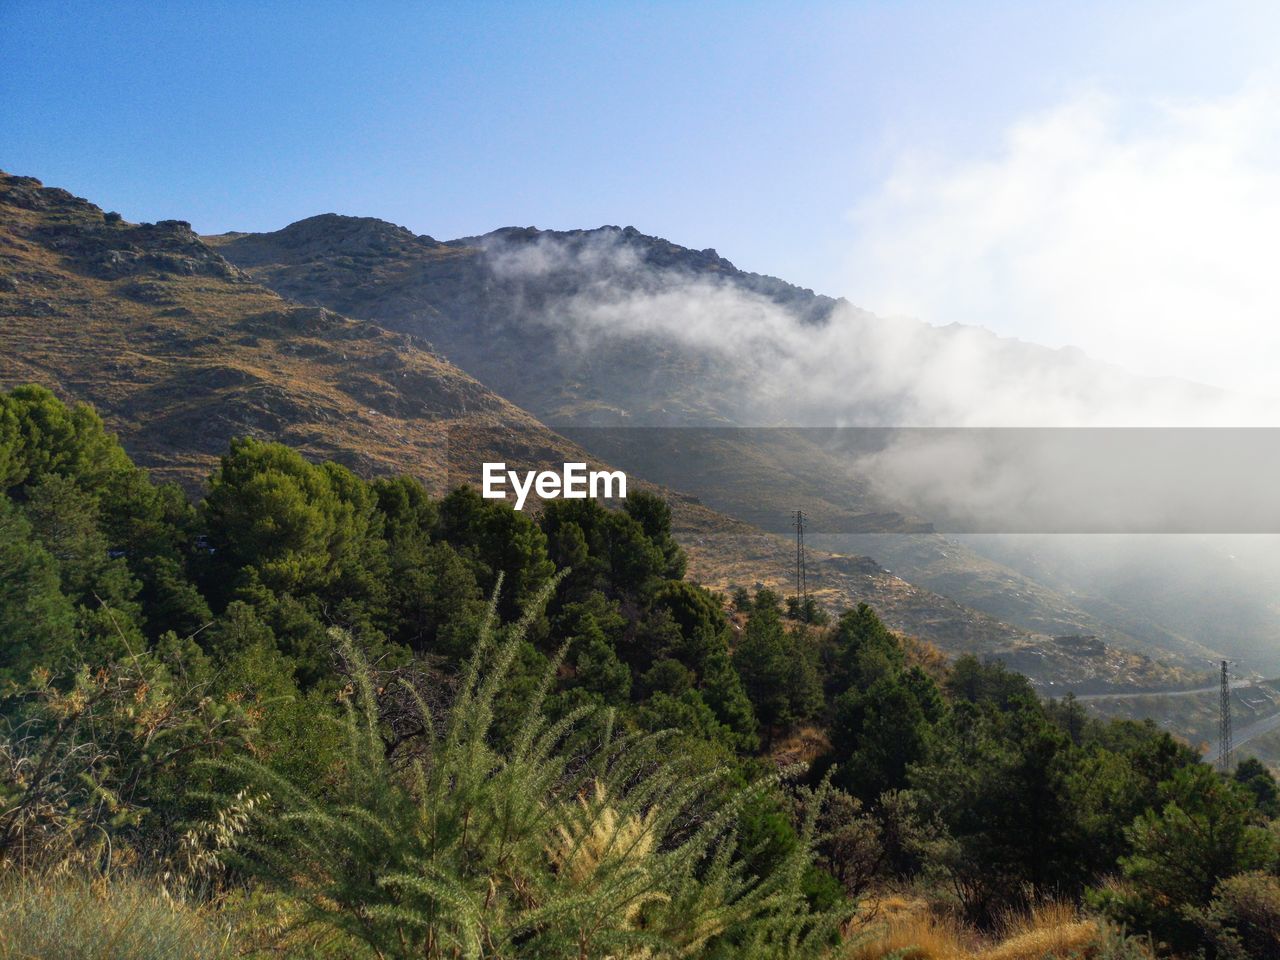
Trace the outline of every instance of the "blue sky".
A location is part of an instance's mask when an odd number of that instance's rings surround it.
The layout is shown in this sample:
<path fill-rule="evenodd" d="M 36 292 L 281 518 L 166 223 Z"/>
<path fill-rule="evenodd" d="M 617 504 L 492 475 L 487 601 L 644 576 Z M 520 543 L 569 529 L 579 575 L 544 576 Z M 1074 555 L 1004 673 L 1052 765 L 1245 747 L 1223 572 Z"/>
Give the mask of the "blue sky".
<path fill-rule="evenodd" d="M 1268 284 L 1237 250 L 1202 265 L 1204 278 L 1187 296 L 1155 293 L 1165 277 L 1207 257 L 1200 245 L 1113 268 L 1118 251 L 1089 254 L 1097 237 L 1123 238 L 1122 254 L 1152 237 L 1124 234 L 1124 223 L 1194 193 L 1204 229 L 1261 240 L 1261 215 L 1280 195 L 1269 172 L 1280 155 L 1270 125 L 1280 6 L 1264 3 L 645 3 L 269 3 L 65 4 L 8 0 L 0 8 L 0 167 L 64 186 L 134 220 L 186 218 L 203 232 L 271 229 L 326 210 L 382 217 L 443 239 L 513 224 L 560 228 L 626 223 L 696 248 L 712 246 L 744 268 L 771 273 L 879 310 L 968 322 L 1055 345 L 1072 342 L 1109 359 L 1141 367 L 1140 346 L 1170 322 L 1148 315 L 1117 339 L 1120 313 L 1164 313 L 1190 297 L 1173 350 L 1152 369 L 1221 381 L 1243 362 L 1236 354 L 1207 366 L 1195 324 L 1237 267 L 1246 271 L 1245 333 L 1274 313 Z M 1062 300 L 1097 275 L 1116 316 L 1091 301 Z M 1245 185 L 1228 199 L 1233 217 L 1218 223 L 1223 179 Z M 1130 212 L 1123 206 L 1151 180 L 1162 189 Z M 983 197 L 1003 192 L 999 208 L 1017 211 L 995 221 Z M 1214 148 L 1230 155 L 1196 179 Z M 1121 289 L 1136 268 L 1139 294 Z M 1109 171 L 1100 187 L 1085 169 Z M 1067 216 L 1058 200 L 1080 195 Z"/>

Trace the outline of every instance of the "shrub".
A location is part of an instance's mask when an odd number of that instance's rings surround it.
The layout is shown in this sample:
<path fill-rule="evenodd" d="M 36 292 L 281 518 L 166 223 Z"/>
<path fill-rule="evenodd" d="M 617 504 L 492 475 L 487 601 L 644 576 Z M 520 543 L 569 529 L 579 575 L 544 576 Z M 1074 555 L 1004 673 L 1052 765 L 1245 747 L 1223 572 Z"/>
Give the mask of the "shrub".
<path fill-rule="evenodd" d="M 1093 960 L 1154 960 L 1156 953 L 1150 939 L 1131 935 L 1122 928 L 1104 921 L 1100 924 L 1098 937 L 1093 954 Z"/>
<path fill-rule="evenodd" d="M 226 765 L 250 789 L 271 798 L 254 808 L 259 831 L 239 843 L 241 865 L 305 904 L 309 914 L 391 957 L 648 957 L 673 956 L 798 957 L 815 954 L 832 943 L 844 915 L 811 913 L 801 890 L 814 825 L 809 818 L 802 843 L 765 877 L 747 876 L 730 827 L 738 810 L 767 783 L 731 793 L 722 770 L 691 771 L 663 756 L 665 735 L 617 733 L 610 713 L 583 708 L 551 724 L 539 706 L 556 673 L 553 663 L 509 747 L 494 746 L 495 703 L 530 622 L 536 618 L 555 581 L 501 642 L 495 641 L 496 598 L 449 711 L 438 721 L 420 699 L 421 737 L 411 764 L 397 764 L 379 726 L 378 692 L 350 639 L 338 636 L 353 671 L 344 777 L 326 794 L 290 780 L 247 757 Z M 592 744 L 586 753 L 568 744 Z"/>
<path fill-rule="evenodd" d="M 1280 956 L 1280 878 L 1260 872 L 1252 872 L 1227 878 L 1218 884 L 1208 908 L 1193 914 L 1205 932 L 1208 941 L 1222 960 L 1265 960 Z"/>
<path fill-rule="evenodd" d="M 1133 853 L 1120 859 L 1124 880 L 1091 893 L 1092 902 L 1114 920 L 1134 929 L 1148 930 L 1177 950 L 1189 951 L 1201 945 L 1204 935 L 1193 919 L 1209 906 L 1220 881 L 1235 874 L 1268 868 L 1276 859 L 1276 840 L 1266 829 L 1256 825 L 1251 796 L 1241 786 L 1219 776 L 1206 765 L 1185 768 L 1161 785 L 1163 810 L 1150 810 L 1138 817 L 1126 833 Z"/>
<path fill-rule="evenodd" d="M 818 862 L 844 889 L 852 898 L 860 897 L 881 876 L 886 854 L 880 822 L 866 811 L 861 801 L 842 790 L 816 791 L 801 787 L 795 801 L 796 812 L 802 816 L 817 804 L 817 824 L 819 829 Z"/>
<path fill-rule="evenodd" d="M 164 662 L 163 651 L 155 651 L 55 679 L 45 670 L 34 670 L 30 684 L 0 694 L 0 866 L 46 866 L 69 860 L 92 864 L 119 854 L 126 843 L 159 858 L 177 838 L 176 824 L 191 798 L 191 766 L 197 757 L 214 755 L 243 743 L 250 726 L 242 704 L 209 696 L 205 684 L 187 679 Z"/>

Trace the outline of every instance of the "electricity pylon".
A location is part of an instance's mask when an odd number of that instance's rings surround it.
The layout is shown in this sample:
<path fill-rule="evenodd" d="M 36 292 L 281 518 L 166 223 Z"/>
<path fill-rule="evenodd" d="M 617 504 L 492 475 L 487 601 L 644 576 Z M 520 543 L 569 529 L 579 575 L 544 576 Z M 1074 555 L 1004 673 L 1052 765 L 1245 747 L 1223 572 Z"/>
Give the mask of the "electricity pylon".
<path fill-rule="evenodd" d="M 1230 686 L 1228 670 L 1229 661 L 1223 659 L 1221 663 L 1220 698 L 1220 727 L 1218 764 L 1223 774 L 1229 774 L 1232 749 L 1232 724 Z"/>
<path fill-rule="evenodd" d="M 796 531 L 796 559 L 795 563 L 796 585 L 796 595 L 801 617 L 807 620 L 808 599 L 807 586 L 806 554 L 804 540 L 804 531 L 806 520 L 802 510 L 797 510 L 793 515 L 792 524 Z"/>

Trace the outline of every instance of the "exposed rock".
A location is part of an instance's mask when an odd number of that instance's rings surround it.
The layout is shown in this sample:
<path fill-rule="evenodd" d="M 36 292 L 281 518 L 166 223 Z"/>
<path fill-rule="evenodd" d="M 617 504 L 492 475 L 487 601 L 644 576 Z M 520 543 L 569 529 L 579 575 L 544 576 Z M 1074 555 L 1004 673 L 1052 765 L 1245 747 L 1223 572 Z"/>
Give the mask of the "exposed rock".
<path fill-rule="evenodd" d="M 138 280 L 121 286 L 120 291 L 124 296 L 142 303 L 159 304 L 168 304 L 173 302 L 173 295 L 171 290 L 162 283 L 151 280 Z"/>

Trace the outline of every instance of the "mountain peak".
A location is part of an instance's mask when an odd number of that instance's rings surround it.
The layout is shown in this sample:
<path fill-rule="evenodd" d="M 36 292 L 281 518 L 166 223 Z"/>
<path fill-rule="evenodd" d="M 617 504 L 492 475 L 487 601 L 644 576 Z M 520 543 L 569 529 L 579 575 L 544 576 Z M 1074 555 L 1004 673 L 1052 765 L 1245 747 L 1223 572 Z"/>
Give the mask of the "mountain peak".
<path fill-rule="evenodd" d="M 437 248 L 441 245 L 430 236 L 415 234 L 407 228 L 373 217 L 358 217 L 332 213 L 324 213 L 296 221 L 277 231 L 261 234 L 229 233 L 204 238 L 213 245 L 221 247 L 235 242 L 239 257 L 249 262 L 265 262 L 268 256 L 278 259 L 282 252 L 294 263 L 341 257 L 361 258 L 366 257 L 386 258 L 408 255 L 414 251 Z"/>
<path fill-rule="evenodd" d="M 0 207 L 31 215 L 34 222 L 29 237 L 89 275 L 105 280 L 156 275 L 220 277 L 241 282 L 247 280 L 240 271 L 200 241 L 187 221 L 175 220 L 133 224 L 61 188 L 47 187 L 35 178 L 0 173 Z"/>
<path fill-rule="evenodd" d="M 434 245 L 437 241 L 426 235 L 416 235 L 406 227 L 373 217 L 359 217 L 330 212 L 305 218 L 288 225 L 279 232 L 284 237 L 309 237 L 319 234 L 334 235 L 350 238 L 380 238 L 418 241 Z"/>

